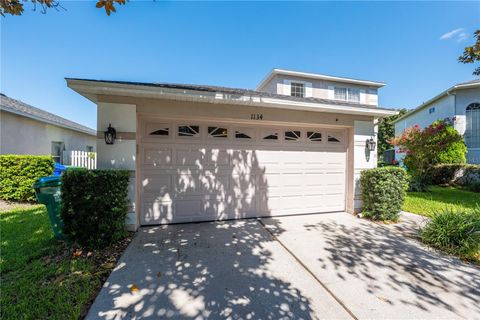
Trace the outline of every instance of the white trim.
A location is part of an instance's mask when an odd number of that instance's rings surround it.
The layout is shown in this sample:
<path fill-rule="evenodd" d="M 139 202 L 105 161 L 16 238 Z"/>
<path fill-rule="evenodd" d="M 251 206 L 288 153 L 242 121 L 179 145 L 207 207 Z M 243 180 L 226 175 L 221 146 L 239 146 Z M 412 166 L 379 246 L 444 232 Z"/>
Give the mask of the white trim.
<path fill-rule="evenodd" d="M 365 89 L 360 89 L 360 103 L 363 104 L 367 104 L 367 100 L 366 91 Z"/>
<path fill-rule="evenodd" d="M 267 84 L 275 75 L 292 76 L 303 77 L 313 79 L 325 80 L 332 81 L 350 83 L 369 86 L 375 87 L 379 88 L 385 86 L 385 83 L 379 82 L 340 77 L 324 75 L 323 74 L 309 73 L 295 71 L 282 69 L 273 69 L 259 84 L 256 88 L 256 90 L 259 90 Z"/>
<path fill-rule="evenodd" d="M 67 79 L 67 84 L 71 89 L 88 98 L 93 98 L 95 103 L 96 95 L 102 94 L 109 95 L 164 99 L 168 99 L 184 101 L 231 104 L 232 105 L 244 105 L 285 109 L 348 114 L 365 115 L 383 117 L 398 114 L 398 111 L 392 110 L 381 109 L 374 107 L 370 108 L 353 106 L 347 105 L 312 102 L 297 101 L 275 98 L 246 95 L 237 96 L 225 93 L 199 91 L 159 87 L 145 86 L 134 84 L 124 84 L 74 79 Z"/>
<path fill-rule="evenodd" d="M 283 89 L 282 91 L 284 95 L 286 95 L 290 96 L 291 94 L 291 82 L 293 81 L 285 79 L 283 81 Z"/>
<path fill-rule="evenodd" d="M 304 83 L 305 93 L 305 97 L 313 97 L 313 90 L 312 83 L 310 82 L 306 82 Z"/>
<path fill-rule="evenodd" d="M 331 100 L 335 100 L 334 96 L 334 92 L 335 88 L 334 86 L 328 86 L 328 99 Z"/>

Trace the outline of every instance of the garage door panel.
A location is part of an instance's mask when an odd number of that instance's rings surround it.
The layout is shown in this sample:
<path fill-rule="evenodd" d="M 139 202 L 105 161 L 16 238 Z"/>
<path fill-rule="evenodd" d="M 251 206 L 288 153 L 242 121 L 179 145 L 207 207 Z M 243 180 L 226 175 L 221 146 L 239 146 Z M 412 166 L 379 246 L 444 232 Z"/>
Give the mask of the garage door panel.
<path fill-rule="evenodd" d="M 143 164 L 149 166 L 161 166 L 170 165 L 172 161 L 172 152 L 171 148 L 163 148 L 155 149 L 151 148 L 153 149 L 145 149 L 144 152 L 144 158 L 143 156 L 144 161 Z"/>
<path fill-rule="evenodd" d="M 217 126 L 228 128 L 229 137 L 215 138 L 205 134 L 209 125 L 199 127 L 201 133 L 192 138 L 173 135 L 166 139 L 149 140 L 140 144 L 141 156 L 141 201 L 142 224 L 150 224 L 229 219 L 270 215 L 284 215 L 345 210 L 345 170 L 346 166 L 345 137 L 339 130 L 340 142 L 326 143 L 327 132 L 324 130 L 324 141 L 308 141 L 306 132 L 302 132 L 300 140 L 284 141 L 284 130 L 259 128 L 253 128 L 257 132 L 278 133 L 278 139 L 264 140 L 264 135 L 251 135 L 250 139 L 244 137 L 238 140 L 232 134 L 239 130 L 231 125 Z"/>

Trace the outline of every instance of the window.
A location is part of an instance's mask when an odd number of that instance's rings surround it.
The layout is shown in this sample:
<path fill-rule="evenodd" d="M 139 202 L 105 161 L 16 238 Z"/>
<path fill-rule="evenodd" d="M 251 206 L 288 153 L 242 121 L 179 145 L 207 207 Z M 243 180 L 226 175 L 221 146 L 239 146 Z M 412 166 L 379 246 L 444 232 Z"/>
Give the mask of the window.
<path fill-rule="evenodd" d="M 298 97 L 304 97 L 305 93 L 305 91 L 304 84 L 302 83 L 292 82 L 291 85 L 291 96 Z"/>
<path fill-rule="evenodd" d="M 431 114 L 435 112 L 435 107 L 431 107 L 430 109 L 429 107 L 429 114 Z"/>
<path fill-rule="evenodd" d="M 252 139 L 251 136 L 243 132 L 239 131 L 235 131 L 235 138 L 240 139 Z"/>
<path fill-rule="evenodd" d="M 197 125 L 186 125 L 184 126 L 179 126 L 178 129 L 178 135 L 184 137 L 192 137 L 199 136 L 199 126 Z"/>
<path fill-rule="evenodd" d="M 169 134 L 169 129 L 168 127 L 164 127 L 162 128 L 161 128 L 150 133 L 149 135 L 166 136 L 170 135 Z"/>
<path fill-rule="evenodd" d="M 342 100 L 351 102 L 355 102 L 359 103 L 360 101 L 360 89 L 350 88 L 334 87 L 334 99 L 337 100 Z"/>
<path fill-rule="evenodd" d="M 285 140 L 290 141 L 295 141 L 299 140 L 301 136 L 301 132 L 299 131 L 286 131 L 284 134 L 284 136 Z"/>
<path fill-rule="evenodd" d="M 228 132 L 227 128 L 215 127 L 208 127 L 208 133 L 211 137 L 216 138 L 227 138 L 228 136 Z"/>
<path fill-rule="evenodd" d="M 263 137 L 264 140 L 278 140 L 278 133 L 271 133 L 273 134 L 269 134 Z"/>
<path fill-rule="evenodd" d="M 330 142 L 336 143 L 340 143 L 340 140 L 335 137 L 331 135 L 328 135 L 328 137 L 327 141 Z"/>
<path fill-rule="evenodd" d="M 480 103 L 473 103 L 468 105 L 466 109 L 466 125 L 465 138 L 465 142 L 468 148 L 480 148 Z"/>
<path fill-rule="evenodd" d="M 335 100 L 347 100 L 347 89 L 345 88 L 335 87 L 334 90 L 334 94 Z"/>
<path fill-rule="evenodd" d="M 307 137 L 310 141 L 317 142 L 321 142 L 322 140 L 322 134 L 319 132 L 312 131 L 308 131 L 307 133 Z"/>
<path fill-rule="evenodd" d="M 62 164 L 63 164 L 63 152 L 65 148 L 63 142 L 51 142 L 51 154 L 54 161 L 59 163 Z"/>

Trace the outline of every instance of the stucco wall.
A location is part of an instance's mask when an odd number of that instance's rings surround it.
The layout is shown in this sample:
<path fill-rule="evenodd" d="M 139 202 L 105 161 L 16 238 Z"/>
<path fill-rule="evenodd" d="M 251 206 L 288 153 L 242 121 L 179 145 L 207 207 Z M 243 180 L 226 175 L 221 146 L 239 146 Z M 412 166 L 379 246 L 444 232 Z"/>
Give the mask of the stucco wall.
<path fill-rule="evenodd" d="M 98 102 L 97 107 L 97 129 L 98 133 L 97 144 L 97 168 L 102 169 L 124 169 L 130 171 L 129 192 L 128 200 L 129 206 L 126 222 L 127 229 L 135 231 L 138 227 L 138 220 L 135 212 L 136 194 L 135 192 L 136 178 L 135 172 L 136 168 L 136 141 L 134 137 L 136 132 L 136 106 L 131 104 L 111 103 Z M 117 132 L 117 138 L 113 145 L 106 145 L 104 138 L 104 133 L 110 124 Z"/>
<path fill-rule="evenodd" d="M 51 142 L 63 142 L 65 145 L 65 154 L 70 155 L 71 150 L 87 151 L 87 146 L 92 146 L 96 151 L 96 140 L 95 136 L 48 124 L 4 111 L 0 111 L 0 154 L 21 154 L 44 155 L 51 155 Z M 67 164 L 70 164 L 69 156 L 65 159 Z"/>
<path fill-rule="evenodd" d="M 352 84 L 348 83 L 336 82 L 299 77 L 289 76 L 279 76 L 277 75 L 261 89 L 264 91 L 280 94 L 290 95 L 290 87 L 284 84 L 284 80 L 307 82 L 312 83 L 312 95 L 314 98 L 333 99 L 332 86 L 351 88 L 357 88 L 361 90 L 361 103 L 373 105 L 378 105 L 378 92 L 377 88 Z"/>
<path fill-rule="evenodd" d="M 251 114 L 262 114 L 264 119 L 257 122 L 261 124 L 275 124 L 286 123 L 298 125 L 305 124 L 315 124 L 326 126 L 346 128 L 349 135 L 349 150 L 347 154 L 347 210 L 352 212 L 361 208 L 361 202 L 357 201 L 360 196 L 360 191 L 354 182 L 354 178 L 358 179 L 360 171 L 366 168 L 376 167 L 376 152 L 367 154 L 365 150 L 365 140 L 373 136 L 375 130 L 374 117 L 304 111 L 298 111 L 279 109 L 204 103 L 127 97 L 99 96 L 98 111 L 98 132 L 104 132 L 110 123 L 119 132 L 135 132 L 137 128 L 137 115 L 178 119 L 193 118 L 206 121 L 229 121 L 237 123 L 252 123 Z M 120 168 L 132 170 L 131 192 L 131 198 L 134 198 L 135 191 L 135 179 L 133 175 L 136 168 L 135 164 L 136 150 L 136 137 L 130 135 L 129 139 L 119 140 L 113 145 L 106 145 L 99 133 L 98 146 L 98 166 L 104 168 Z M 136 216 L 134 200 L 130 199 L 131 207 L 127 224 L 131 230 L 139 225 L 139 217 Z M 354 203 L 354 193 L 356 199 Z"/>

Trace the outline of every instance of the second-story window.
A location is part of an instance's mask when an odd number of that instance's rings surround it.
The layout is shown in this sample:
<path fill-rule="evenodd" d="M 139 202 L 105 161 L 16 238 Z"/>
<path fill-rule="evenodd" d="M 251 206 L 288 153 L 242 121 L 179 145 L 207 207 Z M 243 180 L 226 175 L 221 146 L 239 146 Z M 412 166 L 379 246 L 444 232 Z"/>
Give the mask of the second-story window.
<path fill-rule="evenodd" d="M 335 87 L 334 90 L 334 96 L 335 100 L 342 100 L 352 102 L 360 102 L 360 89 L 350 88 Z"/>
<path fill-rule="evenodd" d="M 291 82 L 291 96 L 297 97 L 301 97 L 303 98 L 305 94 L 305 90 L 304 85 L 303 83 Z"/>

